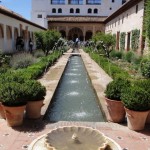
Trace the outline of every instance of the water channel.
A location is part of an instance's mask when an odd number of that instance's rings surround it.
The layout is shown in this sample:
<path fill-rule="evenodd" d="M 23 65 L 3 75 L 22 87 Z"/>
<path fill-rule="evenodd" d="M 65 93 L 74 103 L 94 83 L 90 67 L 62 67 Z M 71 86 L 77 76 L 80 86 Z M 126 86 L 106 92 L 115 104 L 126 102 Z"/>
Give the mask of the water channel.
<path fill-rule="evenodd" d="M 105 121 L 105 120 L 101 111 L 99 105 L 96 94 L 95 93 L 93 89 L 81 56 L 77 55 L 72 55 L 68 61 L 67 65 L 57 88 L 50 104 L 44 117 L 47 121 L 53 122 L 62 121 L 78 121 L 97 122 L 101 122 Z"/>

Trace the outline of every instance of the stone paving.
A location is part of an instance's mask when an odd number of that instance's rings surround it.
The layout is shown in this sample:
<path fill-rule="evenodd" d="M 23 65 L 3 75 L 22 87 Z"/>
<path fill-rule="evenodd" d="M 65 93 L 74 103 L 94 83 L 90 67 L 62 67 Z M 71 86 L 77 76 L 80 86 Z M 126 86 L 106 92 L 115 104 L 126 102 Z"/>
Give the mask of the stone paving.
<path fill-rule="evenodd" d="M 119 144 L 122 148 L 122 150 L 150 150 L 150 125 L 146 125 L 145 129 L 140 132 L 136 132 L 131 130 L 127 128 L 126 122 L 122 124 L 118 124 L 109 122 L 68 122 L 62 121 L 55 123 L 48 123 L 41 118 L 40 119 L 34 120 L 30 120 L 25 118 L 22 126 L 18 127 L 13 127 L 15 128 L 8 127 L 6 121 L 0 118 L 0 150 L 27 150 L 31 142 L 38 137 L 49 132 L 51 129 L 62 126 L 70 126 L 74 125 L 79 126 L 86 126 L 94 128 L 99 130 L 107 136 L 111 138 Z M 94 61 L 90 59 L 89 55 L 80 50 L 83 60 L 89 74 L 91 81 L 96 92 L 103 110 L 107 117 L 107 109 L 104 102 L 104 90 L 107 84 L 112 80 Z M 66 64 L 68 59 L 71 54 L 67 53 L 61 57 L 55 65 L 51 67 L 45 75 L 39 80 L 42 84 L 46 86 L 47 94 L 45 100 L 45 104 L 41 111 L 43 116 L 53 95 Z"/>

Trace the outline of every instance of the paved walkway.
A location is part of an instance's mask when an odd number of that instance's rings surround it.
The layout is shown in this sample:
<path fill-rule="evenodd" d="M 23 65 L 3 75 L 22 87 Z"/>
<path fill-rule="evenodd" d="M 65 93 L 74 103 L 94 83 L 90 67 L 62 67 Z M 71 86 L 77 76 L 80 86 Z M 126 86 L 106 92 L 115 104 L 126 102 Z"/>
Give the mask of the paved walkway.
<path fill-rule="evenodd" d="M 95 128 L 99 130 L 109 137 L 116 141 L 122 148 L 122 150 L 150 150 L 150 125 L 147 125 L 145 129 L 144 130 L 140 132 L 136 132 L 128 129 L 126 125 L 126 123 L 122 124 L 119 124 L 107 122 L 95 122 L 97 123 L 89 122 L 66 122 L 48 123 L 42 120 L 42 117 L 41 119 L 33 120 L 24 119 L 24 123 L 22 126 L 13 128 L 7 126 L 6 121 L 2 119 L 0 119 L 0 150 L 26 150 L 32 141 L 36 138 L 48 132 L 52 129 L 61 126 L 68 126 L 72 125 L 83 126 L 87 126 Z M 107 117 L 107 110 L 105 106 L 104 99 L 104 90 L 107 84 L 112 80 L 95 62 L 91 60 L 89 56 L 81 50 L 80 51 L 90 77 L 94 87 L 95 91 L 97 91 L 97 94 L 102 107 Z M 49 71 L 39 80 L 42 84 L 46 86 L 47 90 L 47 94 L 45 100 L 45 104 L 43 108 L 42 109 L 42 114 L 44 114 L 48 106 L 50 100 L 56 88 L 60 78 L 62 74 L 68 59 L 70 55 L 70 53 L 63 55 L 55 65 L 49 69 Z"/>

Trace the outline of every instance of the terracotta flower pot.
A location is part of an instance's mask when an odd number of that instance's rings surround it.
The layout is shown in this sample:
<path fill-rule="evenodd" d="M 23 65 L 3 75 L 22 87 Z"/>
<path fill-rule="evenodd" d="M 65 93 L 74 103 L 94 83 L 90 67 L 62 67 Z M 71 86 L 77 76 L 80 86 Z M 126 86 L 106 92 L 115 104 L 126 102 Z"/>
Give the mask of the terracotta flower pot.
<path fill-rule="evenodd" d="M 2 103 L 0 101 L 0 119 L 5 119 L 6 118 L 5 115 Z"/>
<path fill-rule="evenodd" d="M 6 117 L 7 125 L 13 127 L 14 126 L 18 126 L 22 124 L 23 122 L 24 111 L 26 106 L 27 105 L 19 106 L 15 106 L 17 107 L 11 106 L 7 106 L 3 105 L 3 106 L 5 113 Z"/>
<path fill-rule="evenodd" d="M 125 119 L 125 112 L 123 103 L 121 101 L 113 100 L 109 99 L 105 97 L 107 108 L 108 110 L 108 114 L 107 119 L 112 122 L 119 123 L 123 122 Z"/>
<path fill-rule="evenodd" d="M 139 131 L 144 129 L 147 116 L 148 116 L 149 110 L 147 111 L 136 111 L 130 110 L 126 108 L 125 109 L 127 118 L 127 122 L 128 128 L 132 130 Z"/>
<path fill-rule="evenodd" d="M 146 120 L 146 124 L 150 124 L 150 112 L 149 112 Z"/>
<path fill-rule="evenodd" d="M 41 109 L 43 105 L 43 101 L 45 100 L 42 100 L 38 101 L 29 101 L 27 102 L 26 113 L 27 118 L 33 119 L 37 119 L 41 117 Z"/>

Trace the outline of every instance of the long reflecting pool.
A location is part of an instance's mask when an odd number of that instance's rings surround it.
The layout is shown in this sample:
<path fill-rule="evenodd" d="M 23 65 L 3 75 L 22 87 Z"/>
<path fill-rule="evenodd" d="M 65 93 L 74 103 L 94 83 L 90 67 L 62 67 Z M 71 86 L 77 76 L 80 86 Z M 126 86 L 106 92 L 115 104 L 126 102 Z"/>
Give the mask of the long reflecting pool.
<path fill-rule="evenodd" d="M 105 120 L 99 106 L 98 102 L 97 97 L 93 89 L 86 70 L 81 57 L 74 55 L 76 56 L 71 56 L 68 62 L 62 77 L 56 90 L 51 102 L 45 115 L 44 118 L 45 119 L 51 122 L 62 121 L 80 121 L 97 122 L 101 122 L 105 121 Z"/>

